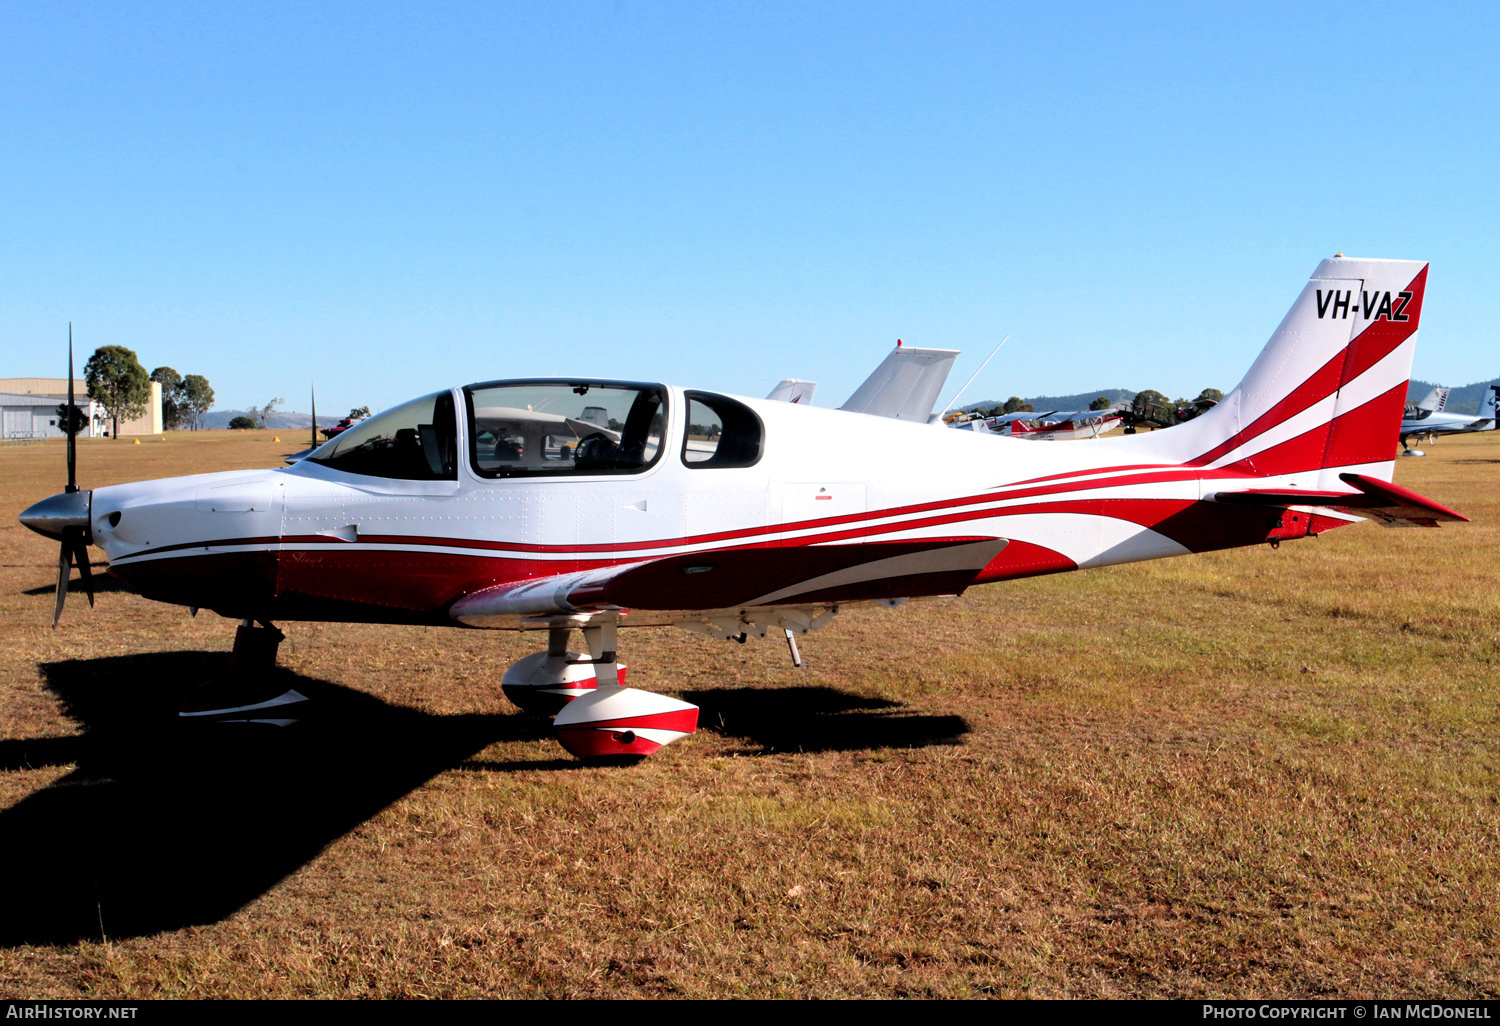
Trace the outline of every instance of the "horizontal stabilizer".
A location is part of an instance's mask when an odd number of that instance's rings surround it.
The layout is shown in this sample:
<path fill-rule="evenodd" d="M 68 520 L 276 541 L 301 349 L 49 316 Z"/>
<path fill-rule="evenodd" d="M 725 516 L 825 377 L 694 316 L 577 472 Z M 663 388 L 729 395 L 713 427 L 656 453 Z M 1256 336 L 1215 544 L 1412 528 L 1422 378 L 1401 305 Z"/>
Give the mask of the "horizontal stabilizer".
<path fill-rule="evenodd" d="M 1411 526 L 1436 527 L 1440 521 L 1468 522 L 1469 518 L 1397 485 L 1359 474 L 1343 473 L 1338 478 L 1358 491 L 1336 491 L 1255 489 L 1217 492 L 1214 497 L 1217 502 L 1246 505 L 1324 507 L 1379 520 L 1389 526 Z"/>

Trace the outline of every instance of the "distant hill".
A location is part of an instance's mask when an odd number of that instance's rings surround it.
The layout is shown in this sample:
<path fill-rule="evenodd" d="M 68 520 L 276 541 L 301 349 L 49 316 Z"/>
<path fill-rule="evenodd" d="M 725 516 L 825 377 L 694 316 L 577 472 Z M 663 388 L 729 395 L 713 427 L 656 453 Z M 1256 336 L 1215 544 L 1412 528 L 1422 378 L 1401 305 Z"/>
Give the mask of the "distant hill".
<path fill-rule="evenodd" d="M 266 427 L 284 430 L 309 429 L 311 425 L 311 415 L 307 413 L 289 411 L 276 413 L 267 418 Z M 203 414 L 200 419 L 200 427 L 207 429 L 227 429 L 230 421 L 239 416 L 251 416 L 246 410 L 216 410 Z M 331 427 L 338 423 L 341 417 L 318 415 L 318 427 Z"/>
<path fill-rule="evenodd" d="M 1046 410 L 1075 410 L 1086 409 L 1101 395 L 1113 402 L 1128 402 L 1134 399 L 1137 392 L 1123 389 L 1101 389 L 1071 395 L 1053 396 L 1021 397 L 1038 411 Z M 960 409 L 965 411 L 979 409 L 988 410 L 1004 404 L 1005 398 L 989 399 L 963 405 Z"/>
<path fill-rule="evenodd" d="M 1452 388 L 1446 408 L 1447 412 L 1477 415 L 1479 410 L 1479 404 L 1487 387 L 1491 385 L 1500 385 L 1500 377 L 1490 380 Z M 1415 403 L 1423 398 L 1435 387 L 1433 383 L 1415 380 L 1410 381 L 1408 392 L 1408 403 Z"/>
<path fill-rule="evenodd" d="M 1124 389 L 1102 389 L 1069 395 L 1021 397 L 1038 411 L 1045 409 L 1068 410 L 1085 409 L 1102 394 L 1113 402 L 1129 403 L 1135 396 L 1136 392 Z M 1484 390 L 1491 385 L 1500 385 L 1500 377 L 1452 388 L 1446 410 L 1457 413 L 1477 415 Z M 1434 383 L 1412 379 L 1409 385 L 1408 403 L 1418 402 L 1432 390 Z M 1005 398 L 983 400 L 963 405 L 961 410 L 990 409 L 1004 404 Z"/>

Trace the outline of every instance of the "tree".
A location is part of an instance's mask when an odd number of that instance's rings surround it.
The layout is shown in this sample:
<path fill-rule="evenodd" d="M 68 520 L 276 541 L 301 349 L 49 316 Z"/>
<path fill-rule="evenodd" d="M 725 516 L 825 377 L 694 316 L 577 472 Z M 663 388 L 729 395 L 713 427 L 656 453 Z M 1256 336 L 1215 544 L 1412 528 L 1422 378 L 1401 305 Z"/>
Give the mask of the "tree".
<path fill-rule="evenodd" d="M 1017 396 L 1012 396 L 1005 403 L 1002 408 L 1003 413 L 1007 414 L 1019 412 L 1034 412 L 1034 407 Z"/>
<path fill-rule="evenodd" d="M 132 350 L 119 346 L 103 346 L 96 350 L 85 365 L 84 374 L 89 396 L 100 403 L 112 420 L 112 436 L 119 438 L 119 422 L 122 418 L 128 420 L 141 416 L 146 410 L 150 396 L 150 378 Z"/>
<path fill-rule="evenodd" d="M 352 408 L 347 418 L 352 421 L 366 419 L 371 416 L 370 406 L 365 406 Z"/>
<path fill-rule="evenodd" d="M 253 429 L 257 427 L 256 421 L 252 417 L 240 415 L 233 418 L 229 423 L 228 428 L 236 430 Z"/>
<path fill-rule="evenodd" d="M 193 429 L 197 431 L 201 415 L 214 406 L 214 391 L 206 378 L 200 375 L 188 375 L 183 378 L 182 387 L 182 400 L 187 412 L 187 416 Z"/>
<path fill-rule="evenodd" d="M 1113 402 L 1105 396 L 1100 396 L 1092 401 L 1088 409 L 1091 411 L 1104 411 L 1113 408 Z"/>
<path fill-rule="evenodd" d="M 77 435 L 83 433 L 88 426 L 88 416 L 84 409 L 76 405 L 70 406 L 66 401 L 55 407 L 59 427 L 67 434 Z M 69 410 L 71 410 L 71 426 L 69 422 Z"/>
<path fill-rule="evenodd" d="M 186 407 L 183 392 L 184 378 L 174 369 L 168 366 L 155 368 L 151 373 L 150 380 L 161 385 L 163 430 L 175 430 L 187 422 L 189 412 Z"/>
<path fill-rule="evenodd" d="M 278 407 L 286 400 L 277 396 L 261 407 L 250 407 L 249 412 L 257 422 L 257 427 L 265 428 L 267 418 L 275 414 Z"/>

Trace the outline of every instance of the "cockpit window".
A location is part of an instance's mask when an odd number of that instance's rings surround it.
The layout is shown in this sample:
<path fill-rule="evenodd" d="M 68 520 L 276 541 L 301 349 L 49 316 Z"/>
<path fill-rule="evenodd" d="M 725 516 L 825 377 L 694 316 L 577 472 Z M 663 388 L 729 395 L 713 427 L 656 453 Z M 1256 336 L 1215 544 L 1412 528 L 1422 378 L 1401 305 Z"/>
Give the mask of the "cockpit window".
<path fill-rule="evenodd" d="M 351 427 L 317 449 L 306 459 L 349 473 L 375 477 L 409 480 L 456 480 L 456 445 L 457 427 L 452 392 L 444 391 L 402 404 Z"/>
<path fill-rule="evenodd" d="M 553 381 L 501 382 L 470 386 L 464 390 L 470 413 L 470 453 L 474 472 L 487 477 L 534 475 L 639 473 L 656 462 L 660 455 L 666 415 L 666 392 L 660 385 Z"/>
<path fill-rule="evenodd" d="M 683 463 L 694 469 L 747 467 L 759 462 L 763 448 L 764 430 L 759 417 L 744 404 L 724 396 L 699 392 L 687 392 L 687 424 L 682 455 Z"/>

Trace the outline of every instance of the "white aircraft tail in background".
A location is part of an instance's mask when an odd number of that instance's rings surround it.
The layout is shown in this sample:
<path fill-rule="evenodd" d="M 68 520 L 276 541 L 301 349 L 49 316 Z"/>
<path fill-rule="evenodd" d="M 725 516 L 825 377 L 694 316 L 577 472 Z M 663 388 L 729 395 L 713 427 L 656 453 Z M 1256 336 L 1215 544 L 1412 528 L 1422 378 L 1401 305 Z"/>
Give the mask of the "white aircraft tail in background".
<path fill-rule="evenodd" d="M 1419 409 L 1434 412 L 1444 412 L 1451 390 L 1449 387 L 1436 386 L 1415 406 Z"/>
<path fill-rule="evenodd" d="M 811 405 L 816 386 L 815 382 L 798 379 L 787 378 L 782 380 L 777 384 L 766 398 L 770 400 L 806 405 Z"/>
<path fill-rule="evenodd" d="M 906 421 L 925 423 L 929 420 L 954 361 L 960 353 L 956 350 L 906 347 L 898 340 L 897 346 L 839 409 L 848 412 L 864 413 Z"/>

